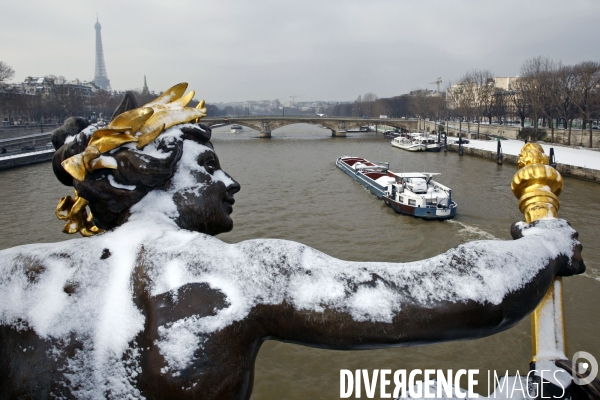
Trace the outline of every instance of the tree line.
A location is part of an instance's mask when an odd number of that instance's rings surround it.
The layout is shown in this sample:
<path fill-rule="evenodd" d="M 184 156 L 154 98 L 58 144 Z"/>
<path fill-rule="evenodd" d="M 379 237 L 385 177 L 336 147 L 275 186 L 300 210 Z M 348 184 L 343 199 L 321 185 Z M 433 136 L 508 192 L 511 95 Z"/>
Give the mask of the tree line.
<path fill-rule="evenodd" d="M 4 62 L 0 61 L 0 116 L 10 123 L 34 124 L 51 123 L 61 123 L 70 116 L 80 116 L 91 120 L 102 117 L 109 120 L 113 112 L 123 99 L 124 93 L 106 91 L 98 88 L 92 92 L 88 92 L 74 89 L 64 76 L 49 75 L 45 77 L 45 83 L 41 90 L 36 90 L 34 94 L 27 94 L 23 88 L 18 85 L 12 85 L 8 83 L 14 75 L 14 70 Z M 132 92 L 140 106 L 154 100 L 158 95 L 150 93 L 144 93 L 140 90 L 133 90 Z M 208 116 L 216 116 L 223 115 L 223 111 L 213 105 L 206 105 Z M 193 100 L 189 106 L 194 106 L 198 103 Z"/>
<path fill-rule="evenodd" d="M 404 95 L 388 98 L 378 98 L 376 94 L 370 92 L 363 95 L 359 95 L 357 99 L 353 102 L 343 103 L 337 104 L 328 108 L 325 113 L 330 116 L 359 117 L 378 117 L 381 115 L 386 115 L 391 118 L 400 118 L 410 115 L 409 108 L 410 99 L 409 95 Z"/>
<path fill-rule="evenodd" d="M 448 114 L 469 121 L 476 120 L 478 124 L 485 118 L 491 123 L 492 119 L 505 120 L 507 116 L 513 116 L 524 127 L 525 118 L 529 118 L 535 131 L 542 127 L 550 130 L 550 141 L 555 143 L 555 128 L 561 127 L 567 131 L 566 144 L 571 144 L 573 121 L 580 118 L 583 130 L 588 129 L 589 147 L 593 147 L 593 124 L 600 116 L 600 63 L 592 61 L 584 61 L 574 65 L 569 65 L 543 57 L 537 57 L 526 61 L 521 68 L 519 76 L 515 78 L 508 89 L 501 88 L 494 86 L 494 74 L 487 70 L 475 70 L 468 72 L 460 78 L 457 84 L 448 86 L 447 99 Z"/>
<path fill-rule="evenodd" d="M 397 118 L 406 116 L 434 120 L 457 119 L 462 126 L 463 121 L 469 124 L 476 123 L 478 132 L 482 121 L 486 121 L 490 124 L 494 121 L 504 122 L 515 119 L 523 129 L 527 118 L 531 121 L 534 135 L 542 135 L 541 126 L 550 132 L 549 141 L 555 142 L 555 129 L 560 126 L 567 131 L 566 143 L 570 145 L 572 141 L 572 129 L 574 120 L 581 120 L 583 130 L 587 130 L 589 138 L 589 146 L 593 147 L 593 128 L 600 115 L 600 63 L 593 61 L 584 61 L 574 65 L 569 65 L 543 57 L 536 57 L 524 62 L 517 77 L 512 78 L 506 88 L 497 87 L 494 73 L 488 70 L 470 70 L 454 83 L 447 84 L 446 93 L 440 93 L 418 90 L 405 95 L 388 98 L 379 98 L 371 92 L 359 97 L 353 102 L 339 104 L 329 108 L 326 113 L 331 116 L 362 117 L 377 117 L 381 115 Z"/>

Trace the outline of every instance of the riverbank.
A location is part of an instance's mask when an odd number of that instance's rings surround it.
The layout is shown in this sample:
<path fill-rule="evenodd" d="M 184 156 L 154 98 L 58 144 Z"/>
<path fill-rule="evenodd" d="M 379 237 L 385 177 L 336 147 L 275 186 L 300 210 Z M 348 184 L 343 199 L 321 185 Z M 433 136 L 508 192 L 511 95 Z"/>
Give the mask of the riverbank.
<path fill-rule="evenodd" d="M 543 148 L 546 154 L 549 154 L 550 148 L 554 148 L 555 159 L 557 162 L 557 170 L 564 176 L 578 178 L 600 183 L 600 151 L 577 147 L 571 147 L 559 145 L 550 145 L 546 143 L 539 143 Z M 489 140 L 470 140 L 468 144 L 463 144 L 464 154 L 472 155 L 497 160 L 497 141 Z M 517 164 L 517 158 L 524 144 L 522 140 L 502 140 L 501 143 L 504 163 Z M 448 150 L 458 152 L 458 144 L 449 144 Z"/>
<path fill-rule="evenodd" d="M 49 132 L 59 127 L 61 125 L 55 123 L 51 124 L 50 123 L 42 125 L 23 125 L 1 126 L 0 129 L 0 139 L 5 139 L 18 138 L 23 136 L 30 135 L 37 133 L 42 133 Z"/>
<path fill-rule="evenodd" d="M 53 160 L 52 159 L 54 152 L 54 148 L 49 149 L 45 149 L 40 151 L 36 151 L 27 153 L 11 155 L 3 157 L 0 157 L 0 170 L 10 169 L 31 164 Z"/>
<path fill-rule="evenodd" d="M 518 139 L 521 128 L 519 125 L 502 125 L 482 123 L 481 125 L 463 123 L 460 126 L 458 122 L 448 122 L 445 128 L 451 136 L 458 136 L 461 132 L 463 137 L 470 139 L 477 139 L 487 137 L 499 137 L 503 139 Z M 576 145 L 582 147 L 589 148 L 589 131 L 578 128 L 571 129 L 571 146 Z M 567 146 L 568 138 L 568 130 L 559 128 L 555 128 L 554 133 L 554 144 L 558 144 Z M 592 130 L 592 146 L 595 150 L 600 148 L 600 130 Z M 433 121 L 425 121 L 425 130 L 430 131 L 434 131 L 438 128 Z M 551 130 L 546 127 L 540 127 L 540 130 L 545 131 L 546 138 L 551 138 Z M 531 125 L 525 128 L 532 129 Z"/>

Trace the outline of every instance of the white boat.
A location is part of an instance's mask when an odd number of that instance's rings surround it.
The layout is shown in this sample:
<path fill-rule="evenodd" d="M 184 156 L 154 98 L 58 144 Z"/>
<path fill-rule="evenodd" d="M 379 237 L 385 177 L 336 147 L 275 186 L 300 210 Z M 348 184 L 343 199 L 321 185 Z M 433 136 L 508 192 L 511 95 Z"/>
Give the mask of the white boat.
<path fill-rule="evenodd" d="M 243 128 L 242 126 L 237 124 L 232 124 L 231 127 L 230 133 L 239 133 L 243 132 Z"/>
<path fill-rule="evenodd" d="M 437 136 L 426 133 L 412 133 L 411 138 L 415 140 L 426 146 L 425 147 L 425 151 L 433 151 L 438 152 L 442 149 L 442 144 L 438 142 Z"/>
<path fill-rule="evenodd" d="M 391 140 L 391 145 L 398 148 L 410 151 L 426 151 L 426 144 L 421 143 L 421 141 L 417 139 L 411 138 L 401 137 L 397 137 Z"/>
<path fill-rule="evenodd" d="M 387 189 L 382 198 L 386 204 L 398 213 L 410 215 L 426 219 L 448 219 L 456 216 L 457 204 L 452 199 L 452 193 L 451 189 L 431 179 L 433 175 L 441 175 L 438 173 L 394 173 L 387 171 L 395 176 L 395 181 L 388 183 Z"/>

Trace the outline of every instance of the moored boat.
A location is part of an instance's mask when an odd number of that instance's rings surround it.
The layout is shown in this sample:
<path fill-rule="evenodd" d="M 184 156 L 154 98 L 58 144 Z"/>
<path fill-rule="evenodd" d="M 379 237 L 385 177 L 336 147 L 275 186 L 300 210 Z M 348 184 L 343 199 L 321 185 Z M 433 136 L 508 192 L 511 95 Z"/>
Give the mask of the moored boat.
<path fill-rule="evenodd" d="M 401 137 L 397 137 L 391 140 L 391 145 L 394 147 L 409 151 L 426 151 L 426 145 L 419 140 L 413 138 Z"/>
<path fill-rule="evenodd" d="M 454 217 L 457 211 L 457 204 L 452 199 L 452 193 L 451 189 L 433 180 L 433 175 L 441 175 L 437 173 L 395 173 L 389 170 L 389 162 L 372 162 L 360 157 L 344 156 L 337 159 L 336 166 L 363 185 L 372 193 L 382 200 L 396 212 L 426 219 L 448 219 Z"/>
<path fill-rule="evenodd" d="M 424 145 L 425 147 L 425 151 L 435 152 L 439 152 L 443 146 L 438 141 L 437 136 L 426 133 L 413 133 L 411 135 L 412 139 Z"/>

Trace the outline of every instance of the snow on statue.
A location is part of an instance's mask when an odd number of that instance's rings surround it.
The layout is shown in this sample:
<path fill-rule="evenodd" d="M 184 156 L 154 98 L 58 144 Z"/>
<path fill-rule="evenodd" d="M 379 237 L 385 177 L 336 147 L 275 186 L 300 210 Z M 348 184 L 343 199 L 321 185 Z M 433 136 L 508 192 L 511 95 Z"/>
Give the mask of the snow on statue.
<path fill-rule="evenodd" d="M 0 252 L 0 397 L 63 398 L 168 398 L 235 399 L 250 398 L 254 361 L 262 341 L 272 339 L 332 349 L 360 349 L 430 343 L 487 336 L 509 328 L 531 313 L 546 293 L 554 277 L 584 272 L 577 234 L 564 219 L 544 219 L 530 225 L 521 222 L 512 227 L 514 241 L 481 241 L 464 244 L 431 259 L 403 264 L 342 261 L 295 242 L 260 239 L 228 245 L 213 236 L 233 229 L 230 216 L 239 184 L 222 170 L 210 140 L 210 129 L 197 123 L 206 110 L 185 107 L 194 94 L 183 96 L 187 86 L 183 84 L 170 89 L 155 101 L 139 109 L 129 94 L 107 127 L 88 126 L 82 119 L 72 119 L 52 135 L 57 150 L 52 164 L 59 181 L 75 188 L 76 196 L 61 199 L 56 215 L 66 221 L 65 231 L 91 236 L 58 243 L 25 245 Z"/>

